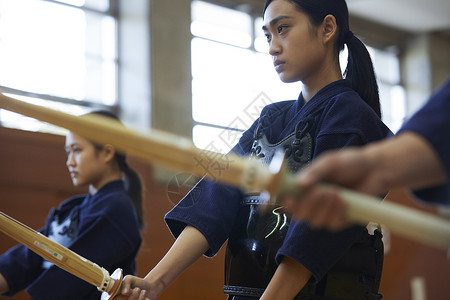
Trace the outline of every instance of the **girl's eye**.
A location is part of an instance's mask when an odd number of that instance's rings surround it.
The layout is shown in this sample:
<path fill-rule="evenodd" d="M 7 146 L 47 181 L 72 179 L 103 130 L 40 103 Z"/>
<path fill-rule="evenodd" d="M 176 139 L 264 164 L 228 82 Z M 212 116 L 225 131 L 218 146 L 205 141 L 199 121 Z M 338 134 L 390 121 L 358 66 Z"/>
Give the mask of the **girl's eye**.
<path fill-rule="evenodd" d="M 270 42 L 271 38 L 269 34 L 267 33 L 265 33 L 265 35 L 267 42 Z"/>
<path fill-rule="evenodd" d="M 282 31 L 287 27 L 284 25 L 280 25 L 277 27 L 277 31 L 278 33 L 282 33 Z"/>
<path fill-rule="evenodd" d="M 83 150 L 82 149 L 77 147 L 74 147 L 68 150 L 66 150 L 67 155 L 78 153 L 79 153 Z"/>

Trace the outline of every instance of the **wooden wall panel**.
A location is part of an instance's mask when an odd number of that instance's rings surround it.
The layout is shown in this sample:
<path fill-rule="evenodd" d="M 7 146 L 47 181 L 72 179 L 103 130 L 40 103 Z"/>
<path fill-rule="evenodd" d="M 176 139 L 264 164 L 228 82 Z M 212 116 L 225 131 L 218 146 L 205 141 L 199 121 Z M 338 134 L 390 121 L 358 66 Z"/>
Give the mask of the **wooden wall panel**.
<path fill-rule="evenodd" d="M 381 283 L 381 292 L 385 295 L 385 299 L 422 299 L 420 298 L 413 298 L 411 291 L 411 282 L 416 277 L 422 278 L 425 283 L 427 300 L 433 300 L 448 299 L 450 294 L 450 286 L 447 281 L 450 277 L 450 256 L 447 256 L 447 251 L 428 246 L 402 237 L 395 234 L 390 234 L 389 250 L 385 257 L 384 265 Z M 428 212 L 437 215 L 437 211 L 436 207 L 419 202 L 413 199 L 407 191 L 401 190 L 390 192 L 387 198 L 390 201 Z"/>
<path fill-rule="evenodd" d="M 65 166 L 64 137 L 47 134 L 27 132 L 12 129 L 0 128 L 0 210 L 36 229 L 42 226 L 50 209 L 71 195 L 84 192 L 84 189 L 73 188 Z M 410 282 L 414 276 L 421 276 L 425 278 L 428 300 L 446 299 L 450 293 L 450 287 L 447 282 L 450 277 L 450 261 L 446 256 L 446 251 L 436 249 L 404 239 L 391 233 L 390 238 L 390 250 L 386 255 L 382 278 L 381 289 L 385 299 L 411 299 Z M 137 159 L 130 159 L 130 164 L 141 176 L 144 186 L 144 210 L 146 225 L 143 231 L 143 243 L 137 258 L 139 276 L 144 276 L 164 255 L 174 241 L 163 220 L 164 214 L 171 209 L 178 199 L 172 194 L 168 197 L 168 183 L 154 182 L 151 165 Z M 227 299 L 222 291 L 224 258 L 223 248 L 214 259 L 203 258 L 178 278 L 159 299 L 165 300 L 174 299 Z M 403 190 L 390 193 L 390 201 L 401 203 L 435 213 L 435 209 L 426 207 L 414 201 Z M 14 241 L 0 233 L 0 254 L 16 243 Z M 10 299 L 17 300 L 29 299 L 26 293 L 22 292 Z M 181 190 L 179 197 L 188 190 Z"/>

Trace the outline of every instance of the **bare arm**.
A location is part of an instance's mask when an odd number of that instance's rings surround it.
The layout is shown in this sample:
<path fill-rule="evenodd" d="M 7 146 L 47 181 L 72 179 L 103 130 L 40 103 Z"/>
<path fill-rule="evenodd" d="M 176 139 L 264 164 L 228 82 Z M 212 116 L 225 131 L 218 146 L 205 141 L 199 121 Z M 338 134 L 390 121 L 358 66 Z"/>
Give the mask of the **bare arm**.
<path fill-rule="evenodd" d="M 411 132 L 405 132 L 391 139 L 381 142 L 375 144 L 366 148 L 366 156 L 374 161 L 376 164 L 374 172 L 378 172 L 381 179 L 384 178 L 384 185 L 389 189 L 401 187 L 416 189 L 428 187 L 439 184 L 444 183 L 446 179 L 446 175 L 439 159 L 436 153 L 430 144 L 423 137 Z"/>
<path fill-rule="evenodd" d="M 156 299 L 180 274 L 196 261 L 209 249 L 209 245 L 202 233 L 193 227 L 187 226 L 180 235 L 164 257 L 143 279 L 133 276 L 126 276 L 123 282 L 122 289 L 122 296 L 115 298 L 118 300 L 122 299 L 133 300 Z"/>
<path fill-rule="evenodd" d="M 419 135 L 409 132 L 405 132 L 395 137 L 360 148 L 348 148 L 344 150 L 330 152 L 319 157 L 307 168 L 298 174 L 298 186 L 309 191 L 299 202 L 294 199 L 287 199 L 284 204 L 287 210 L 292 212 L 294 218 L 307 220 L 314 226 L 325 226 L 331 229 L 340 229 L 348 225 L 345 219 L 346 206 L 338 196 L 336 192 L 317 188 L 317 184 L 321 182 L 327 182 L 353 189 L 364 193 L 381 196 L 385 195 L 390 189 L 399 188 L 407 188 L 418 189 L 444 183 L 446 179 L 446 175 L 439 159 L 433 148 Z"/>
<path fill-rule="evenodd" d="M 437 155 L 429 143 L 419 135 L 410 132 L 363 147 L 331 152 L 320 157 L 304 172 L 300 174 L 299 185 L 311 186 L 320 182 L 330 182 L 345 186 L 366 193 L 377 195 L 382 195 L 394 188 L 411 188 L 415 189 L 427 187 L 445 182 L 446 176 Z"/>
<path fill-rule="evenodd" d="M 3 294 L 9 291 L 9 288 L 6 280 L 2 274 L 0 272 L 0 294 Z"/>
<path fill-rule="evenodd" d="M 306 284 L 311 276 L 311 273 L 302 265 L 293 259 L 288 257 L 284 257 L 277 269 L 269 284 L 264 293 L 260 299 L 263 300 L 269 300 L 273 299 L 278 300 L 289 299 L 293 299 L 300 291 Z"/>

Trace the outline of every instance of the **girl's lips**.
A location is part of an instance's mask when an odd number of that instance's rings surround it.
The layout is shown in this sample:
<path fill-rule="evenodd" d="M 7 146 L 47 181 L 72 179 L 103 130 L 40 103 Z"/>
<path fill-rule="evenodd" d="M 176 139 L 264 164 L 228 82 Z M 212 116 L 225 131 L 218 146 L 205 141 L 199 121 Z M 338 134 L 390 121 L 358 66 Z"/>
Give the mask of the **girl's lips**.
<path fill-rule="evenodd" d="M 280 61 L 275 61 L 274 65 L 275 69 L 278 73 L 281 72 L 285 65 L 285 63 Z"/>
<path fill-rule="evenodd" d="M 274 64 L 275 68 L 276 67 L 281 64 L 285 64 L 283 63 L 285 62 L 278 59 L 276 59 L 273 64 Z"/>

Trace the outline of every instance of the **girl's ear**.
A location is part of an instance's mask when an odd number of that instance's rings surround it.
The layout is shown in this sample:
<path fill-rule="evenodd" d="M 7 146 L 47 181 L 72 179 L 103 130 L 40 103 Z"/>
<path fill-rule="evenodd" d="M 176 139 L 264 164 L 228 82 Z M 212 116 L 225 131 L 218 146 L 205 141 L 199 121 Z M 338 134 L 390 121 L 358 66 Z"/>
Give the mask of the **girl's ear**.
<path fill-rule="evenodd" d="M 109 162 L 113 160 L 115 156 L 116 152 L 115 148 L 110 144 L 105 144 L 102 149 L 102 155 L 105 162 Z"/>
<path fill-rule="evenodd" d="M 324 19 L 321 26 L 322 27 L 323 39 L 324 43 L 328 43 L 329 41 L 333 41 L 337 33 L 337 25 L 335 17 L 332 15 L 327 15 Z"/>

